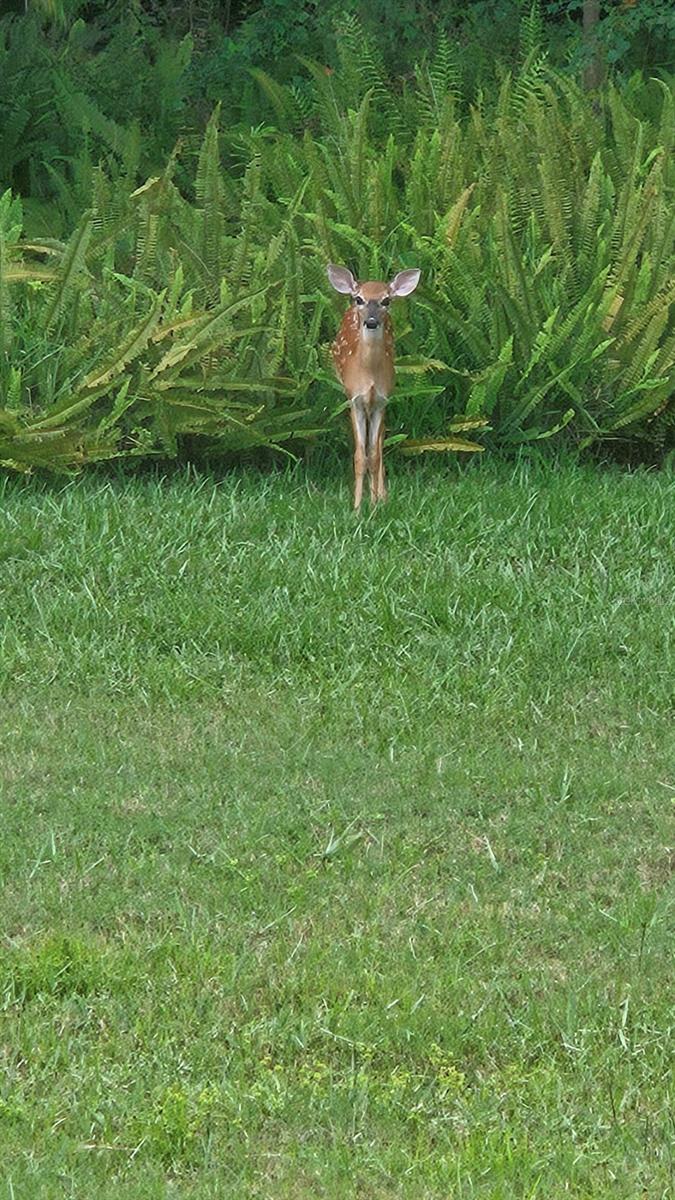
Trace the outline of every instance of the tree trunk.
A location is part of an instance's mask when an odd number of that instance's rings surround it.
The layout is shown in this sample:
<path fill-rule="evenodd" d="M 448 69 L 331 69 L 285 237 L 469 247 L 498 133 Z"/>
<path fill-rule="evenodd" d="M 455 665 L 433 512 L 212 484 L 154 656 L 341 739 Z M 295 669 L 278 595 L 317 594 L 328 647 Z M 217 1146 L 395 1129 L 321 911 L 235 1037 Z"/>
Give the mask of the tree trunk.
<path fill-rule="evenodd" d="M 605 72 L 602 49 L 599 38 L 600 8 L 601 0 L 583 0 L 583 35 L 586 58 L 582 78 L 584 87 L 588 90 L 595 90 L 600 87 L 603 81 Z"/>

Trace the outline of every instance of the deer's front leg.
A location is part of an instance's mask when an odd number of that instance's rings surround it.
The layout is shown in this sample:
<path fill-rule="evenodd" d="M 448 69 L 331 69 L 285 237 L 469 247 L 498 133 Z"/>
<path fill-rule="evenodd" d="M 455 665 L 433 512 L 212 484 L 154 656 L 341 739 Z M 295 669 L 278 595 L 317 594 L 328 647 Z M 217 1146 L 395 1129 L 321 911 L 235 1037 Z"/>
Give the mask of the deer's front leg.
<path fill-rule="evenodd" d="M 351 398 L 350 407 L 354 441 L 354 509 L 358 510 L 361 504 L 363 488 L 363 482 L 367 466 L 367 422 L 364 397 L 359 396 Z"/>
<path fill-rule="evenodd" d="M 370 486 L 371 502 L 375 503 L 386 499 L 387 494 L 383 458 L 384 422 L 385 404 L 378 399 L 373 407 L 368 428 L 368 468 L 370 476 Z"/>

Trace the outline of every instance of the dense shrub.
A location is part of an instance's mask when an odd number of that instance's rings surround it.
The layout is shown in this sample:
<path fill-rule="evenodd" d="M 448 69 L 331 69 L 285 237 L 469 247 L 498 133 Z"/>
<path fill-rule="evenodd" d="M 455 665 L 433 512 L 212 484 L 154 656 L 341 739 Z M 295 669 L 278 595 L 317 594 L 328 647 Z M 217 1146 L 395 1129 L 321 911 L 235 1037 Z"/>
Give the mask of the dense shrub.
<path fill-rule="evenodd" d="M 162 167 L 187 119 L 187 74 L 193 49 L 189 35 L 180 40 L 162 34 L 153 24 L 130 15 L 125 21 L 74 21 L 66 31 L 45 26 L 36 14 L 21 17 L 10 15 L 0 19 L 0 190 L 11 188 L 25 199 L 32 229 L 58 231 L 63 223 L 78 220 L 91 185 L 92 168 L 103 158 L 114 171 L 122 161 L 128 172 L 143 174 Z"/>
<path fill-rule="evenodd" d="M 582 35 L 580 0 L 445 0 L 439 4 L 421 4 L 416 0 L 299 0 L 235 0 L 225 5 L 216 0 L 57 0 L 8 0 L 0 10 L 0 191 L 11 188 L 27 200 L 26 217 L 32 230 L 55 232 L 55 209 L 45 212 L 45 202 L 56 201 L 66 229 L 80 213 L 91 165 L 103 157 L 113 164 L 124 148 L 142 177 L 161 168 L 179 136 L 189 141 L 200 135 L 214 105 L 221 102 L 229 125 L 257 126 L 261 118 L 261 97 L 250 70 L 262 69 L 306 98 L 308 80 L 299 58 L 307 56 L 331 69 L 350 70 L 344 53 L 355 14 L 361 20 L 398 91 L 411 76 L 416 62 L 432 57 L 439 44 L 449 44 L 463 75 L 459 100 L 464 110 L 507 72 L 518 70 L 524 54 L 535 48 L 571 78 L 579 78 L 590 50 Z M 640 4 L 606 2 L 602 4 L 596 49 L 607 66 L 626 80 L 637 67 L 658 75 L 672 60 L 675 12 L 667 0 L 640 0 Z"/>
<path fill-rule="evenodd" d="M 306 87 L 284 86 L 260 71 L 257 76 L 270 119 L 258 128 L 219 131 L 216 111 L 194 163 L 189 146 L 179 149 L 165 170 L 137 189 L 122 148 L 115 177 L 91 167 L 88 210 L 68 242 L 21 242 L 21 202 L 5 197 L 0 220 L 2 459 L 12 464 L 75 464 L 110 454 L 174 453 L 186 435 L 198 435 L 220 450 L 287 445 L 327 427 L 342 401 L 328 367 L 327 348 L 341 309 L 325 280 L 325 261 L 346 261 L 362 279 L 417 264 L 424 282 L 413 300 L 397 312 L 401 372 L 391 414 L 396 431 L 441 444 L 448 433 L 475 427 L 486 444 L 509 446 L 562 433 L 582 446 L 603 439 L 664 444 L 673 423 L 673 225 L 668 202 L 672 184 L 673 96 L 664 82 L 634 80 L 622 93 L 610 85 L 602 108 L 545 63 L 534 44 L 517 72 L 464 111 L 460 64 L 445 42 L 401 92 L 388 79 L 375 48 L 356 23 L 345 20 L 339 46 L 340 67 L 332 74 L 308 60 Z"/>

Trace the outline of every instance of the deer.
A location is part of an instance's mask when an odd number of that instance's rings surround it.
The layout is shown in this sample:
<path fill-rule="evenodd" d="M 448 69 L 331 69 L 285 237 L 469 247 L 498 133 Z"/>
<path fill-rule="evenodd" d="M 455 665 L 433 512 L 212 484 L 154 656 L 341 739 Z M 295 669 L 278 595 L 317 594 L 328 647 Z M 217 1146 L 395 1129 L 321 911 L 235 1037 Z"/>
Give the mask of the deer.
<path fill-rule="evenodd" d="M 399 272 L 389 283 L 377 281 L 357 282 L 349 268 L 328 263 L 327 272 L 330 283 L 337 292 L 351 296 L 351 304 L 345 313 L 332 347 L 332 354 L 337 376 L 344 389 L 349 403 L 354 442 L 354 510 L 360 510 L 365 474 L 370 475 L 370 503 L 374 504 L 387 498 L 383 453 L 385 407 L 394 389 L 394 340 L 391 320 L 388 310 L 391 300 L 411 294 L 417 286 L 421 273 L 419 269 L 410 269 Z"/>

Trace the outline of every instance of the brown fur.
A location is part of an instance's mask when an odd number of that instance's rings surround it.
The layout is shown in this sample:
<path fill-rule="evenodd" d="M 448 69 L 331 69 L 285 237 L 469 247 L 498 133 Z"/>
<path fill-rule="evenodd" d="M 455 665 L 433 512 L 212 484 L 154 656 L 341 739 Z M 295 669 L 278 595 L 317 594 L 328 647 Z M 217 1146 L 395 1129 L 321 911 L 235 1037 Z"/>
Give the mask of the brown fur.
<path fill-rule="evenodd" d="M 337 335 L 332 347 L 332 354 L 336 371 L 349 400 L 361 395 L 370 406 L 376 397 L 387 400 L 392 393 L 394 385 L 394 342 L 392 324 L 388 312 L 383 315 L 381 336 L 367 340 L 362 337 L 362 317 L 358 307 L 352 304 L 345 313 Z M 376 299 L 377 295 L 370 297 L 366 292 L 385 285 L 363 284 L 361 292 L 365 299 Z"/>

